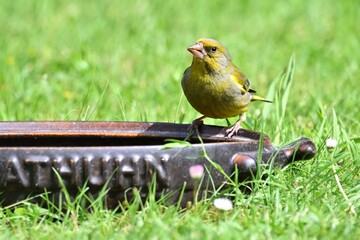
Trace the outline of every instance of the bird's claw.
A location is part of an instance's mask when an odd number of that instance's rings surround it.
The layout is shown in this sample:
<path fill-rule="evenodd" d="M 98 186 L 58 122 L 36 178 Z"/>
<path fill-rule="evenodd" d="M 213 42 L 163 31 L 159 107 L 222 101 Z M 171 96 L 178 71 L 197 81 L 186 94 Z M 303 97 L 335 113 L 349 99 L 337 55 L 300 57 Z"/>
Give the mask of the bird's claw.
<path fill-rule="evenodd" d="M 191 125 L 187 128 L 188 134 L 186 138 L 185 139 L 186 142 L 195 132 L 198 136 L 200 133 L 200 129 L 203 124 L 203 120 L 201 120 L 205 117 L 201 117 L 197 119 L 196 119 L 193 121 L 192 121 Z"/>
<path fill-rule="evenodd" d="M 235 135 L 239 133 L 238 132 L 242 129 L 241 124 L 243 122 L 246 120 L 246 116 L 244 113 L 237 122 L 231 127 L 226 130 L 225 135 L 226 138 L 231 138 Z"/>
<path fill-rule="evenodd" d="M 203 125 L 203 123 L 202 119 L 195 119 L 190 126 L 189 126 L 187 130 L 189 131 L 187 132 L 197 132 L 195 133 L 199 134 L 201 126 Z"/>
<path fill-rule="evenodd" d="M 226 130 L 225 137 L 227 138 L 231 138 L 239 132 L 242 128 L 240 124 L 242 124 L 239 121 L 237 122 L 231 127 Z"/>

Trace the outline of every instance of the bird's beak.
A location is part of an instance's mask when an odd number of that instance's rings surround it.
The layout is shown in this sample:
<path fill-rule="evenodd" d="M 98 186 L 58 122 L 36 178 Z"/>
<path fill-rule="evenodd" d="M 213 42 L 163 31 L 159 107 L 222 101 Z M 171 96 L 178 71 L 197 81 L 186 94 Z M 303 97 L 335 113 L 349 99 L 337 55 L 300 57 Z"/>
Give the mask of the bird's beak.
<path fill-rule="evenodd" d="M 187 49 L 195 58 L 204 59 L 207 54 L 204 48 L 202 43 L 200 42 L 198 42 L 193 45 L 187 48 Z"/>

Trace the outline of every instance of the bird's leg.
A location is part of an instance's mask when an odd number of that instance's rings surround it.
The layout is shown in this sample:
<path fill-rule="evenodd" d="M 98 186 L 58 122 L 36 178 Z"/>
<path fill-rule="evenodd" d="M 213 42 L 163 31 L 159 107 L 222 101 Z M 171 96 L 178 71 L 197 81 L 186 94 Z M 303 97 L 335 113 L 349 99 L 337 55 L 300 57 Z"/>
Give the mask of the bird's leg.
<path fill-rule="evenodd" d="M 195 131 L 198 135 L 199 134 L 199 130 L 203 124 L 203 120 L 205 117 L 206 116 L 201 116 L 201 117 L 194 120 L 193 120 L 191 125 L 189 126 L 188 131 L 189 132 Z"/>
<path fill-rule="evenodd" d="M 205 117 L 206 116 L 202 116 L 192 121 L 192 123 L 188 130 L 188 131 L 195 130 L 198 134 L 199 130 L 203 124 L 203 120 Z"/>
<path fill-rule="evenodd" d="M 238 121 L 231 127 L 226 130 L 226 136 L 227 138 L 231 138 L 232 136 L 237 134 L 240 129 L 242 129 L 241 124 L 243 122 L 246 120 L 246 113 L 243 113 L 240 117 Z"/>
<path fill-rule="evenodd" d="M 203 124 L 203 119 L 206 117 L 204 116 L 201 117 L 196 119 L 192 121 L 192 124 L 188 127 L 187 132 L 188 130 L 188 133 L 185 139 L 184 140 L 184 141 L 188 141 L 195 131 L 198 136 L 199 136 L 199 130 L 200 128 Z"/>

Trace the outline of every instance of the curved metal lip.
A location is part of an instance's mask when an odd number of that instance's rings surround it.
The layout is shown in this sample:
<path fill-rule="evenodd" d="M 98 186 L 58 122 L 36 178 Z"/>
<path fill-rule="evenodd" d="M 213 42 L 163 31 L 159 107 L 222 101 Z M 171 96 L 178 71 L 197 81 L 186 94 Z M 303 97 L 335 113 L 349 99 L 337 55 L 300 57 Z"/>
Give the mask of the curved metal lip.
<path fill-rule="evenodd" d="M 7 144 L 12 139 L 16 140 L 29 138 L 39 140 L 53 138 L 62 139 L 64 138 L 69 139 L 82 138 L 78 141 L 95 141 L 95 139 L 124 139 L 128 140 L 132 143 L 131 139 L 137 139 L 138 143 L 144 142 L 144 145 L 148 145 L 152 140 L 156 143 L 160 143 L 167 139 L 173 139 L 184 140 L 188 135 L 187 131 L 189 124 L 181 124 L 158 122 L 123 122 L 103 121 L 99 122 L 87 121 L 33 121 L 29 122 L 25 121 L 23 122 L 0 122 L 0 142 Z M 265 144 L 271 144 L 269 137 L 266 135 L 261 136 L 260 133 L 243 129 L 239 134 L 229 139 L 224 136 L 224 127 L 207 125 L 203 125 L 201 129 L 201 136 L 203 143 L 238 142 L 245 142 L 258 141 L 262 137 Z M 188 140 L 192 143 L 198 143 L 199 140 L 195 133 Z"/>

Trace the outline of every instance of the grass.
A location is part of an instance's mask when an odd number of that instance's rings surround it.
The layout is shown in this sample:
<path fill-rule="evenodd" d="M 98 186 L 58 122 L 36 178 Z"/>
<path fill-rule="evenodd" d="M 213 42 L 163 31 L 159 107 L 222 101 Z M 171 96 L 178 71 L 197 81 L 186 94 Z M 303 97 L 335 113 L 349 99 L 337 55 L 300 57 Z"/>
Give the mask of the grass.
<path fill-rule="evenodd" d="M 358 105 L 360 49 L 358 14 L 360 4 L 356 1 L 333 1 L 318 0 L 307 3 L 298 0 L 286 1 L 166 1 L 99 1 L 2 1 L 0 11 L 0 29 L 3 34 L 0 40 L 0 121 L 39 120 L 92 120 L 189 122 L 200 115 L 182 97 L 180 82 L 183 71 L 191 63 L 191 57 L 185 48 L 201 37 L 211 37 L 222 41 L 231 54 L 234 62 L 245 72 L 260 95 L 273 97 L 275 104 L 254 103 L 247 116 L 246 127 L 267 133 L 278 146 L 302 136 L 313 139 L 319 151 L 313 160 L 294 164 L 281 170 L 274 168 L 269 178 L 262 180 L 257 176 L 252 195 L 243 195 L 235 188 L 227 194 L 234 195 L 235 208 L 228 212 L 221 212 L 213 207 L 210 200 L 201 202 L 193 208 L 183 211 L 174 206 L 165 206 L 152 198 L 138 211 L 139 202 L 134 202 L 122 213 L 114 213 L 99 206 L 91 213 L 86 212 L 77 201 L 64 213 L 55 208 L 44 209 L 26 202 L 10 208 L 0 208 L 0 236 L 4 239 L 61 239 L 65 238 L 76 239 L 105 238 L 110 239 L 147 238 L 160 239 L 234 238 L 271 239 L 356 239 L 360 234 L 359 218 L 360 210 L 359 176 L 360 168 L 360 114 Z M 282 76 L 292 56 L 295 61 L 291 83 Z M 338 141 L 338 146 L 330 151 L 325 146 L 325 140 L 331 137 Z M 206 124 L 226 125 L 226 121 L 207 119 Z"/>

